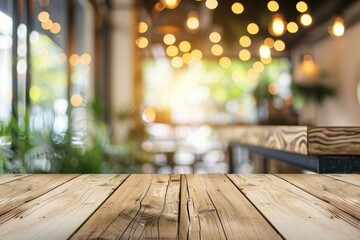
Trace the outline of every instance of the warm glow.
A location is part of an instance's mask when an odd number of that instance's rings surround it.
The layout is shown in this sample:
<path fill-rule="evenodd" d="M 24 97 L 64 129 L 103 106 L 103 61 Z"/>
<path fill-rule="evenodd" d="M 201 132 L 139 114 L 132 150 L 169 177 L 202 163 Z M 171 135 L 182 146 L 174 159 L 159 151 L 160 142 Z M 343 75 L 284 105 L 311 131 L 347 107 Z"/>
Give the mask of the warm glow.
<path fill-rule="evenodd" d="M 264 71 L 264 66 L 262 62 L 258 61 L 257 61 L 253 64 L 253 68 L 256 72 L 260 73 Z"/>
<path fill-rule="evenodd" d="M 148 39 L 145 37 L 139 37 L 135 42 L 139 48 L 146 48 L 148 45 Z"/>
<path fill-rule="evenodd" d="M 332 34 L 337 37 L 343 36 L 344 32 L 345 32 L 345 28 L 344 21 L 342 18 L 338 17 L 337 17 L 334 22 L 334 23 L 331 28 L 331 34 Z"/>
<path fill-rule="evenodd" d="M 294 73 L 294 77 L 295 81 L 302 84 L 303 85 L 310 85 L 314 83 L 318 80 L 320 72 L 319 68 L 318 67 L 311 56 L 309 55 L 305 55 L 302 62 L 298 65 L 295 68 Z"/>
<path fill-rule="evenodd" d="M 186 41 L 182 41 L 181 43 L 180 41 L 179 48 L 182 52 L 186 52 L 190 51 L 191 47 L 191 46 L 190 42 Z"/>
<path fill-rule="evenodd" d="M 264 58 L 269 58 L 271 56 L 271 52 L 269 47 L 266 45 L 261 45 L 259 51 L 261 57 Z"/>
<path fill-rule="evenodd" d="M 237 14 L 241 14 L 244 10 L 244 6 L 240 3 L 239 2 L 235 2 L 232 6 L 231 8 L 233 13 Z"/>
<path fill-rule="evenodd" d="M 212 46 L 211 51 L 213 55 L 218 56 L 219 56 L 223 53 L 223 49 L 221 45 L 217 44 L 216 44 Z"/>
<path fill-rule="evenodd" d="M 247 61 L 251 58 L 251 54 L 249 50 L 245 49 L 242 49 L 239 53 L 239 58 L 243 61 Z"/>
<path fill-rule="evenodd" d="M 271 12 L 275 12 L 279 10 L 279 4 L 275 1 L 269 1 L 267 5 L 268 8 Z"/>
<path fill-rule="evenodd" d="M 142 118 L 144 122 L 151 123 L 155 121 L 156 117 L 156 113 L 155 109 L 151 107 L 148 107 L 144 109 L 142 114 Z"/>
<path fill-rule="evenodd" d="M 185 64 L 189 64 L 191 62 L 192 58 L 192 57 L 191 53 L 187 53 L 189 52 L 185 53 L 184 53 L 182 57 L 182 59 Z"/>
<path fill-rule="evenodd" d="M 258 33 L 259 32 L 259 28 L 257 24 L 253 23 L 251 23 L 247 26 L 247 30 L 250 34 L 254 34 L 253 35 Z"/>
<path fill-rule="evenodd" d="M 312 19 L 311 15 L 310 15 L 306 13 L 304 14 L 302 14 L 300 18 L 300 21 L 303 26 L 310 26 L 312 23 Z"/>
<path fill-rule="evenodd" d="M 85 53 L 86 54 L 82 54 L 80 57 L 80 60 L 81 64 L 85 65 L 89 65 L 91 61 L 91 57 L 90 55 Z"/>
<path fill-rule="evenodd" d="M 296 9 L 301 13 L 303 13 L 307 11 L 308 9 L 308 5 L 303 1 L 299 1 L 296 5 Z"/>
<path fill-rule="evenodd" d="M 272 48 L 274 44 L 274 40 L 271 38 L 267 38 L 264 40 L 264 44 L 270 48 Z"/>
<path fill-rule="evenodd" d="M 162 11 L 165 7 L 165 4 L 161 2 L 157 2 L 154 7 L 154 9 L 158 12 Z"/>
<path fill-rule="evenodd" d="M 178 56 L 174 57 L 171 61 L 172 66 L 175 68 L 180 68 L 182 67 L 184 63 L 182 58 Z"/>
<path fill-rule="evenodd" d="M 210 32 L 209 38 L 211 42 L 216 43 L 220 42 L 221 38 L 221 35 L 217 32 L 212 32 L 211 34 Z"/>
<path fill-rule="evenodd" d="M 293 22 L 289 22 L 287 25 L 287 31 L 291 33 L 296 33 L 298 30 L 299 29 L 297 23 Z"/>
<path fill-rule="evenodd" d="M 220 57 L 219 63 L 222 68 L 229 68 L 231 65 L 231 59 L 227 57 L 222 57 L 221 59 Z"/>
<path fill-rule="evenodd" d="M 262 58 L 260 59 L 263 64 L 267 64 L 271 63 L 272 59 L 271 56 L 267 58 L 260 57 Z"/>
<path fill-rule="evenodd" d="M 168 47 L 167 46 L 166 53 L 167 55 L 171 57 L 173 57 L 177 55 L 178 53 L 178 48 L 176 46 L 172 45 Z"/>
<path fill-rule="evenodd" d="M 72 65 L 76 65 L 80 63 L 80 56 L 77 54 L 72 54 L 69 59 L 70 64 Z"/>
<path fill-rule="evenodd" d="M 196 49 L 194 49 L 191 53 L 192 58 L 196 60 L 201 60 L 203 56 L 202 52 L 200 50 Z"/>
<path fill-rule="evenodd" d="M 190 30 L 194 30 L 198 29 L 200 24 L 197 13 L 195 11 L 191 11 L 188 16 L 187 22 L 187 26 Z"/>
<path fill-rule="evenodd" d="M 52 27 L 50 28 L 50 32 L 54 34 L 56 34 L 60 32 L 61 30 L 61 25 L 58 23 L 53 23 Z"/>
<path fill-rule="evenodd" d="M 43 11 L 39 13 L 38 16 L 38 20 L 43 23 L 49 20 L 50 18 L 50 16 L 48 12 L 44 11 Z"/>
<path fill-rule="evenodd" d="M 258 72 L 257 72 L 253 69 L 252 68 L 248 70 L 248 77 L 250 81 L 255 81 L 257 80 L 259 76 Z"/>
<path fill-rule="evenodd" d="M 285 49 L 285 43 L 281 40 L 276 40 L 274 44 L 274 49 L 277 51 L 284 51 Z"/>
<path fill-rule="evenodd" d="M 218 4 L 217 0 L 206 0 L 205 5 L 208 9 L 212 10 L 216 8 L 218 5 Z"/>
<path fill-rule="evenodd" d="M 282 15 L 278 14 L 275 14 L 273 17 L 271 22 L 269 26 L 269 32 L 274 36 L 280 36 L 284 34 L 285 32 L 285 23 L 283 18 Z"/>
<path fill-rule="evenodd" d="M 30 88 L 29 95 L 30 97 L 33 102 L 37 102 L 40 98 L 42 93 L 41 88 L 37 86 L 33 86 Z"/>
<path fill-rule="evenodd" d="M 169 9 L 173 9 L 177 7 L 181 1 L 182 0 L 161 0 L 161 1 L 165 6 L 165 7 Z"/>
<path fill-rule="evenodd" d="M 138 32 L 141 33 L 145 33 L 148 29 L 148 25 L 144 22 L 139 22 L 138 27 Z"/>
<path fill-rule="evenodd" d="M 168 45 L 171 45 L 175 43 L 176 39 L 174 35 L 172 34 L 166 34 L 163 38 L 163 42 Z"/>
<path fill-rule="evenodd" d="M 78 94 L 75 94 L 71 96 L 70 102 L 73 107 L 77 107 L 81 105 L 83 101 L 83 100 L 82 96 Z"/>
<path fill-rule="evenodd" d="M 272 84 L 269 84 L 268 88 L 268 92 L 273 95 L 279 94 L 278 93 L 278 86 L 274 83 L 270 83 Z"/>
<path fill-rule="evenodd" d="M 46 22 L 42 22 L 41 25 L 43 29 L 47 30 L 51 29 L 51 28 L 53 24 L 52 20 L 48 19 Z"/>
<path fill-rule="evenodd" d="M 246 36 L 242 36 L 241 38 L 240 36 L 239 43 L 242 47 L 249 47 L 251 45 L 251 41 L 250 37 Z"/>

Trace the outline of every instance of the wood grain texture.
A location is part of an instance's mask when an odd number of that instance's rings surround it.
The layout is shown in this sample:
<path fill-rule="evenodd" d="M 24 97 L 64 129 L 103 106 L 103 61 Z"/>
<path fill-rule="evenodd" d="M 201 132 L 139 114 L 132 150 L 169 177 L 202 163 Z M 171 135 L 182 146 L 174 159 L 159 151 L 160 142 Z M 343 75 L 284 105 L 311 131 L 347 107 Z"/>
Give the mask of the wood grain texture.
<path fill-rule="evenodd" d="M 307 127 L 297 126 L 284 126 L 280 127 L 268 126 L 266 127 L 262 127 L 262 132 L 263 134 L 262 139 L 262 143 L 263 147 L 273 149 L 290 152 L 307 155 Z"/>
<path fill-rule="evenodd" d="M 348 183 L 332 178 L 326 176 L 310 174 L 305 177 L 299 174 L 282 174 L 277 176 L 302 189 L 307 192 L 316 197 L 335 206 L 353 216 L 360 219 L 360 188 Z M 358 178 L 360 181 L 360 176 Z"/>
<path fill-rule="evenodd" d="M 223 129 L 219 128 L 217 130 L 220 138 L 227 141 L 272 149 L 296 153 L 300 154 L 307 155 L 307 127 L 303 126 L 236 126 L 228 127 Z"/>
<path fill-rule="evenodd" d="M 188 198 L 186 202 L 189 215 L 189 224 L 188 228 L 189 234 L 189 239 L 281 239 L 279 235 L 275 232 L 271 226 L 251 204 L 247 200 L 231 182 L 225 175 L 187 175 Z"/>
<path fill-rule="evenodd" d="M 327 174 L 327 176 L 338 179 L 342 181 L 350 183 L 354 185 L 360 186 L 360 174 Z"/>
<path fill-rule="evenodd" d="M 1 184 L 15 180 L 21 178 L 28 176 L 27 174 L 0 174 L 0 184 Z"/>
<path fill-rule="evenodd" d="M 308 132 L 308 151 L 310 155 L 360 155 L 360 127 L 309 127 Z"/>
<path fill-rule="evenodd" d="M 119 185 L 128 175 L 103 175 L 82 175 L 74 179 L 69 181 L 53 190 L 0 216 L 0 236 L 5 236 L 9 239 L 67 239 L 104 201 Z"/>
<path fill-rule="evenodd" d="M 131 175 L 117 190 L 91 217 L 79 230 L 71 239 L 135 239 L 144 238 L 157 239 L 161 238 L 166 239 L 176 239 L 178 235 L 179 200 L 180 184 L 180 175 Z"/>
<path fill-rule="evenodd" d="M 305 192 L 291 184 L 275 176 L 267 175 L 229 175 L 229 177 L 247 197 L 253 203 L 281 234 L 286 239 L 343 239 L 360 239 L 360 221 L 339 209 Z"/>
<path fill-rule="evenodd" d="M 32 200 L 46 193 L 64 183 L 76 177 L 78 175 L 53 174 L 55 175 L 40 175 L 36 174 L 34 175 L 30 175 L 23 178 L 15 178 L 17 179 L 0 185 L 0 215 L 14 208 Z"/>

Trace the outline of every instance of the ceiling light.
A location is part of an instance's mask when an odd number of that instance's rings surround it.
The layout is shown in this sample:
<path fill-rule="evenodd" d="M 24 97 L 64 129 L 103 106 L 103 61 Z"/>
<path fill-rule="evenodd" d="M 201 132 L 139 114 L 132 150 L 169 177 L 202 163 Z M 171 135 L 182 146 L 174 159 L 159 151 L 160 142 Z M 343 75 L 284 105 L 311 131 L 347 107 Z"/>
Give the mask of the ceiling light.
<path fill-rule="evenodd" d="M 148 29 L 148 25 L 144 22 L 139 22 L 138 27 L 138 32 L 141 33 L 145 33 Z"/>
<path fill-rule="evenodd" d="M 343 36 L 343 35 L 345 31 L 345 26 L 344 21 L 341 17 L 337 17 L 337 19 L 336 17 L 332 26 L 331 26 L 329 30 L 330 34 L 331 34 L 337 37 Z"/>
<path fill-rule="evenodd" d="M 303 13 L 307 11 L 308 9 L 308 5 L 303 1 L 299 1 L 296 5 L 296 9 L 301 13 Z"/>
<path fill-rule="evenodd" d="M 250 37 L 246 36 L 242 36 L 241 38 L 240 36 L 239 43 L 242 47 L 249 47 L 251 45 L 251 41 Z"/>
<path fill-rule="evenodd" d="M 161 1 L 165 6 L 166 8 L 170 9 L 174 9 L 180 4 L 181 0 L 161 0 Z"/>
<path fill-rule="evenodd" d="M 180 68 L 182 67 L 184 63 L 183 64 L 183 59 L 181 57 L 177 56 L 175 57 L 171 60 L 172 67 L 173 66 L 175 68 Z"/>
<path fill-rule="evenodd" d="M 194 11 L 190 11 L 188 15 L 188 18 L 186 24 L 187 24 L 187 28 L 191 30 L 195 30 L 199 28 L 200 23 L 198 18 L 198 14 Z"/>
<path fill-rule="evenodd" d="M 249 50 L 245 49 L 242 49 L 239 53 L 239 58 L 243 61 L 247 61 L 251 58 L 251 54 Z"/>
<path fill-rule="evenodd" d="M 212 46 L 211 51 L 213 55 L 218 56 L 219 56 L 223 53 L 223 49 L 221 45 L 217 44 L 216 44 Z"/>
<path fill-rule="evenodd" d="M 312 23 L 312 18 L 310 14 L 306 13 L 305 13 L 301 15 L 300 20 L 300 21 L 303 26 L 307 26 L 306 27 L 311 25 Z"/>
<path fill-rule="evenodd" d="M 274 49 L 277 51 L 284 51 L 285 49 L 285 43 L 281 40 L 276 40 L 274 43 Z"/>
<path fill-rule="evenodd" d="M 43 11 L 39 13 L 38 16 L 38 20 L 41 22 L 45 22 L 50 19 L 50 16 L 48 12 L 44 11 Z"/>
<path fill-rule="evenodd" d="M 259 51 L 260 56 L 263 58 L 269 58 L 271 56 L 271 52 L 269 47 L 266 45 L 261 45 Z"/>
<path fill-rule="evenodd" d="M 241 14 L 244 10 L 244 6 L 240 3 L 239 2 L 235 2 L 232 6 L 231 8 L 233 13 L 237 14 Z"/>
<path fill-rule="evenodd" d="M 203 56 L 203 55 L 201 51 L 197 49 L 193 49 L 195 50 L 192 50 L 191 55 L 193 59 L 197 60 L 201 60 Z"/>
<path fill-rule="evenodd" d="M 208 9 L 212 10 L 216 8 L 218 5 L 218 4 L 217 0 L 206 0 L 205 5 Z"/>
<path fill-rule="evenodd" d="M 181 43 L 180 41 L 179 48 L 182 52 L 186 52 L 190 51 L 191 47 L 191 46 L 190 42 L 186 41 L 182 41 Z"/>
<path fill-rule="evenodd" d="M 286 24 L 284 20 L 282 15 L 278 14 L 275 14 L 272 18 L 272 19 L 269 25 L 269 33 L 274 36 L 280 36 L 284 34 L 286 29 L 285 28 L 285 24 Z"/>
<path fill-rule="evenodd" d="M 271 38 L 269 37 L 264 40 L 264 44 L 268 46 L 270 48 L 272 48 L 274 44 L 274 40 Z"/>
<path fill-rule="evenodd" d="M 178 48 L 176 46 L 172 45 L 170 46 L 168 46 L 166 50 L 166 54 L 171 57 L 173 57 L 177 55 L 178 53 Z"/>
<path fill-rule="evenodd" d="M 163 38 L 164 43 L 168 45 L 171 45 L 175 43 L 176 39 L 174 35 L 172 34 L 166 34 Z"/>
<path fill-rule="evenodd" d="M 139 37 L 135 42 L 139 48 L 146 48 L 148 45 L 148 39 L 145 37 Z"/>
<path fill-rule="evenodd" d="M 229 68 L 231 65 L 231 59 L 227 57 L 222 57 L 221 59 L 220 57 L 219 63 L 222 68 Z"/>
<path fill-rule="evenodd" d="M 279 4 L 275 1 L 269 1 L 267 5 L 268 8 L 271 12 L 275 12 L 279 10 Z"/>
<path fill-rule="evenodd" d="M 212 32 L 211 34 L 210 32 L 209 38 L 211 42 L 216 43 L 220 42 L 221 38 L 221 35 L 217 32 Z"/>
<path fill-rule="evenodd" d="M 287 31 L 291 33 L 296 33 L 298 30 L 299 29 L 297 23 L 295 22 L 289 22 L 287 25 Z"/>
<path fill-rule="evenodd" d="M 259 32 L 259 28 L 257 24 L 253 23 L 251 23 L 247 26 L 247 30 L 250 34 L 254 34 L 253 35 L 258 33 Z"/>

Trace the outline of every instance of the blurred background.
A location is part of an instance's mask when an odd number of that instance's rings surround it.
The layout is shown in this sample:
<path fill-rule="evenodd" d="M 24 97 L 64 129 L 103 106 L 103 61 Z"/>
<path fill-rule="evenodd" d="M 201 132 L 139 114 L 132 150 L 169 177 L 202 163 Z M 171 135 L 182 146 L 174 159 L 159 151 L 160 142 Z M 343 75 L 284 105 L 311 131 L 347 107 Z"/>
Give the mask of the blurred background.
<path fill-rule="evenodd" d="M 225 144 L 218 136 L 217 129 L 227 126 L 268 125 L 306 125 L 351 126 L 360 125 L 360 2 L 353 0 L 303 1 L 289 0 L 65 0 L 0 0 L 0 173 L 72 172 L 83 173 L 226 173 L 230 169 Z M 240 174 L 261 172 L 255 157 L 250 159 L 244 156 L 236 170 Z M 273 171 L 280 171 L 277 166 Z"/>

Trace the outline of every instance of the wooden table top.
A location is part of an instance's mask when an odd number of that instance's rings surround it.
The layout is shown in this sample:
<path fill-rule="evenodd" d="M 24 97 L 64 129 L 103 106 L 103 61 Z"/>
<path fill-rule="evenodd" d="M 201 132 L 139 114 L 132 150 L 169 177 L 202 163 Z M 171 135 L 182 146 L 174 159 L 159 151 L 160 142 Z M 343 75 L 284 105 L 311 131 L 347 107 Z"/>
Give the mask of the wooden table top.
<path fill-rule="evenodd" d="M 229 126 L 216 128 L 220 138 L 224 140 L 272 149 L 279 150 L 306 155 L 318 156 L 325 155 L 360 155 L 360 127 L 328 127 L 316 126 L 312 127 L 304 126 Z"/>
<path fill-rule="evenodd" d="M 170 239 L 321 239 L 360 239 L 360 175 L 321 175 L 317 174 L 279 175 L 115 175 L 108 174 L 94 175 L 62 175 L 0 175 L 0 239 L 7 239 L 137 239 L 141 238 Z"/>

